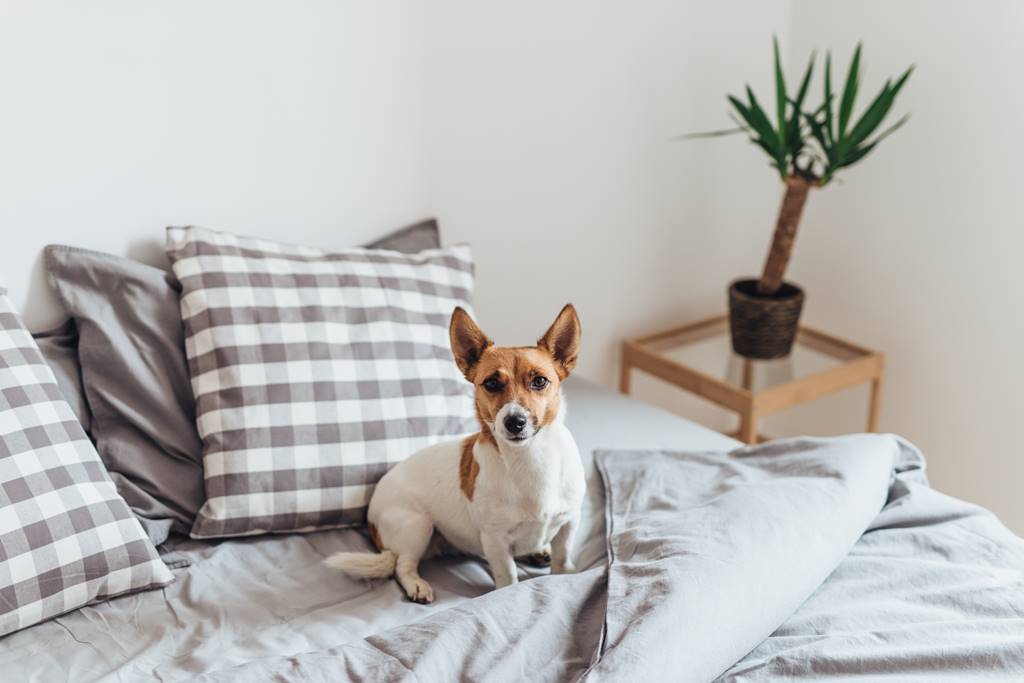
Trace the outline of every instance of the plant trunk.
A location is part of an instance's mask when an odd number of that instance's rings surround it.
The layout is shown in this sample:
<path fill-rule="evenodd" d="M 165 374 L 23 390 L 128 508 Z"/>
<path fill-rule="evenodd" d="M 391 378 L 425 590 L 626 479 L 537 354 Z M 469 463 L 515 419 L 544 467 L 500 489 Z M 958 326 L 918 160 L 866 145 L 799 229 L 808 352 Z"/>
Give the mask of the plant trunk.
<path fill-rule="evenodd" d="M 786 189 L 778 217 L 771 247 L 757 289 L 759 295 L 772 296 L 779 290 L 782 285 L 785 272 L 792 253 L 796 232 L 809 191 L 812 186 L 811 182 L 799 176 L 792 176 L 786 179 Z"/>

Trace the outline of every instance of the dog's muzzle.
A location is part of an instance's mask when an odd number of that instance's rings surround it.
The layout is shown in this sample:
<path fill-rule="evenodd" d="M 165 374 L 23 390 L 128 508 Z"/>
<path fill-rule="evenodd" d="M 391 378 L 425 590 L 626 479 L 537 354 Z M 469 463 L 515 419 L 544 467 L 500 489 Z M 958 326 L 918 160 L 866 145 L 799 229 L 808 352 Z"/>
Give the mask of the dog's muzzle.
<path fill-rule="evenodd" d="M 498 429 L 499 435 L 505 440 L 513 443 L 524 442 L 535 434 L 536 430 L 530 415 L 528 411 L 517 403 L 507 403 L 498 413 L 495 420 L 495 425 Z"/>

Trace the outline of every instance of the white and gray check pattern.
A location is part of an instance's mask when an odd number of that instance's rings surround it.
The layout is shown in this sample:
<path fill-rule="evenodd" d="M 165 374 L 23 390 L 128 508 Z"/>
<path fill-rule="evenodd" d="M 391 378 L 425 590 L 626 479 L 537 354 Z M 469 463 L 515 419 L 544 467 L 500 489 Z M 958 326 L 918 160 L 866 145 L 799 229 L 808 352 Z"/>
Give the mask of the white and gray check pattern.
<path fill-rule="evenodd" d="M 4 635 L 89 604 L 129 592 L 166 585 L 174 580 L 126 503 L 118 494 L 94 448 L 61 394 L 55 378 L 32 338 L 0 288 L 0 635 Z"/>
<path fill-rule="evenodd" d="M 197 402 L 197 428 L 202 439 L 206 501 L 192 529 L 192 537 L 203 538 L 336 527 L 362 523 L 373 486 L 388 469 L 417 450 L 446 437 L 471 431 L 474 419 L 472 388 L 459 373 L 451 356 L 447 328 L 454 306 L 468 307 L 473 283 L 473 266 L 468 245 L 407 254 L 362 248 L 330 252 L 189 227 L 168 229 L 168 254 L 182 287 L 181 306 L 192 386 Z"/>

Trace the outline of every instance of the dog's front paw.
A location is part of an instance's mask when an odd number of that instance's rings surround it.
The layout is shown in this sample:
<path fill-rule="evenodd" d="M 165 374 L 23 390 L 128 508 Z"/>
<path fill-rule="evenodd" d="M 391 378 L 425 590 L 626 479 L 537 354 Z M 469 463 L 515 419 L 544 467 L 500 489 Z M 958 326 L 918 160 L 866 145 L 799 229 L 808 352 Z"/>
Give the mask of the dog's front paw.
<path fill-rule="evenodd" d="M 560 565 L 552 564 L 551 569 L 551 574 L 570 574 L 578 572 L 573 563 L 567 562 Z"/>
<path fill-rule="evenodd" d="M 428 604 L 433 602 L 434 598 L 432 586 L 420 577 L 410 582 L 408 586 L 403 585 L 406 591 L 408 598 L 413 602 L 421 604 Z"/>

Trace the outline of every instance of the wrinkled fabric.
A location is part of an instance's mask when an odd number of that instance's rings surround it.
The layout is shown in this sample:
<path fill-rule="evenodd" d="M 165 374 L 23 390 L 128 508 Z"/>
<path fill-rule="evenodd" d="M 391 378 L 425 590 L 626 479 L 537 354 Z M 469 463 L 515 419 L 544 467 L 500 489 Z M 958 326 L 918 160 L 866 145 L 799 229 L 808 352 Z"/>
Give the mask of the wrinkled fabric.
<path fill-rule="evenodd" d="M 77 327 L 74 320 L 69 318 L 57 328 L 32 334 L 41 353 L 53 372 L 62 394 L 85 431 L 88 433 L 91 427 L 91 412 L 85 397 L 78 357 L 78 349 L 79 337 Z"/>
<path fill-rule="evenodd" d="M 778 680 L 782 678 L 818 679 L 856 674 L 871 679 L 886 677 L 895 681 L 1024 680 L 1024 541 L 1005 528 L 991 512 L 929 488 L 924 473 L 924 462 L 917 450 L 903 449 L 889 494 L 889 501 L 834 572 L 788 620 L 722 677 L 723 681 Z"/>
<path fill-rule="evenodd" d="M 379 652 L 369 658 L 362 644 L 343 645 L 325 652 L 256 662 L 211 676 L 211 681 L 269 675 L 284 680 L 325 680 L 343 674 L 353 680 L 376 680 L 387 664 L 390 680 L 624 680 L 712 680 L 776 629 L 828 577 L 884 505 L 900 443 L 893 437 L 866 436 L 831 440 L 803 440 L 723 454 L 658 451 L 598 451 L 594 456 L 606 489 L 608 567 L 570 576 L 543 577 L 493 592 L 466 605 L 365 640 Z"/>
<path fill-rule="evenodd" d="M 395 581 L 358 582 L 325 570 L 319 559 L 337 549 L 370 549 L 370 542 L 353 530 L 208 543 L 185 541 L 164 557 L 179 579 L 163 591 L 115 600 L 6 637 L 0 656 L 4 670 L 43 680 L 143 679 L 184 680 L 380 681 L 489 680 L 688 681 L 852 677 L 935 680 L 1020 679 L 1024 674 L 1024 544 L 988 512 L 928 489 L 922 456 L 909 444 L 892 436 L 865 435 L 827 439 L 792 439 L 748 448 L 656 410 L 581 383 L 568 382 L 569 425 L 581 446 L 590 475 L 580 540 L 574 553 L 581 573 L 561 577 L 521 567 L 521 583 L 496 591 L 481 560 L 452 558 L 423 562 L 422 573 L 434 586 L 437 603 L 426 607 L 405 601 Z"/>
<path fill-rule="evenodd" d="M 435 588 L 436 603 L 428 606 L 407 602 L 395 581 L 355 581 L 322 566 L 324 557 L 341 550 L 372 550 L 372 543 L 358 530 L 346 529 L 298 535 L 275 535 L 213 542 L 173 538 L 165 544 L 162 558 L 176 575 L 176 582 L 166 588 L 89 607 L 7 637 L 0 641 L 0 670 L 18 672 L 11 680 L 67 681 L 92 680 L 191 680 L 195 675 L 225 669 L 259 659 L 326 650 L 342 643 L 362 643 L 362 639 L 468 602 L 494 588 L 492 578 L 481 559 L 446 558 L 423 563 L 422 572 Z M 564 384 L 569 426 L 575 436 L 589 474 L 588 492 L 575 551 L 577 567 L 603 568 L 606 546 L 603 487 L 589 456 L 596 447 L 668 448 L 677 443 L 704 450 L 729 450 L 737 442 L 668 413 L 573 377 Z M 521 577 L 542 575 L 545 571 L 521 567 Z"/>
<path fill-rule="evenodd" d="M 608 498 L 608 571 L 592 569 L 575 576 L 544 577 L 503 589 L 411 625 L 325 651 L 262 660 L 211 675 L 209 681 L 273 676 L 276 680 L 670 680 L 693 681 L 724 680 L 799 678 L 818 680 L 856 676 L 910 680 L 1019 679 L 1024 673 L 1024 591 L 1021 540 L 1006 530 L 990 513 L 927 489 L 922 459 L 914 447 L 892 436 L 865 435 L 832 439 L 795 439 L 719 454 L 601 451 L 596 456 Z M 604 628 L 599 634 L 595 623 L 603 614 Z"/>
<path fill-rule="evenodd" d="M 610 501 L 610 563 L 604 652 L 593 673 L 614 680 L 655 678 L 681 666 L 680 652 L 691 653 L 676 680 L 706 681 L 715 677 L 769 635 L 795 611 L 843 559 L 885 503 L 891 472 L 901 446 L 891 437 L 864 436 L 851 438 L 791 440 L 732 452 L 731 456 L 661 452 L 598 453 Z"/>

